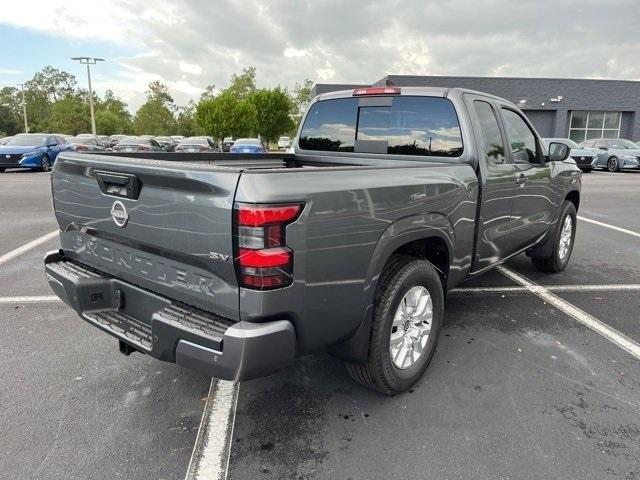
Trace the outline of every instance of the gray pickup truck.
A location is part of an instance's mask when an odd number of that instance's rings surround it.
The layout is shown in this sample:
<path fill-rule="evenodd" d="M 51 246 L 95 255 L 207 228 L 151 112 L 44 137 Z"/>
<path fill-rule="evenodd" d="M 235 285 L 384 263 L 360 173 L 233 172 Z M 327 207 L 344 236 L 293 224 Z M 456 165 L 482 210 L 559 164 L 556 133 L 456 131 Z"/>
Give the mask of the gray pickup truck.
<path fill-rule="evenodd" d="M 297 356 L 324 349 L 344 360 L 351 376 L 363 385 L 391 395 L 406 390 L 423 375 L 436 349 L 447 290 L 524 251 L 541 271 L 563 271 L 573 250 L 582 176 L 564 144 L 544 144 L 524 115 L 513 104 L 496 97 L 464 89 L 375 87 L 325 94 L 313 99 L 295 140 L 295 154 L 250 155 L 154 153 L 123 156 L 117 154 L 61 153 L 52 175 L 53 202 L 60 227 L 61 249 L 45 256 L 46 275 L 54 292 L 88 322 L 118 339 L 121 353 L 140 352 L 224 379 L 244 380 L 266 375 L 292 363 Z"/>

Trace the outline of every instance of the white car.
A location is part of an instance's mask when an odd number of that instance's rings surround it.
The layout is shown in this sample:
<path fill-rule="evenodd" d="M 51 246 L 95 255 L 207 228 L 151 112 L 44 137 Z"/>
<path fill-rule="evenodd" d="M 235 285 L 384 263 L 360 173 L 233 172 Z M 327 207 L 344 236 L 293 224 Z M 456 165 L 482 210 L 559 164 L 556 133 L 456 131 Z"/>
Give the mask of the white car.
<path fill-rule="evenodd" d="M 279 138 L 278 143 L 278 149 L 286 149 L 290 147 L 292 142 L 291 141 L 290 137 L 286 136 L 283 136 Z"/>

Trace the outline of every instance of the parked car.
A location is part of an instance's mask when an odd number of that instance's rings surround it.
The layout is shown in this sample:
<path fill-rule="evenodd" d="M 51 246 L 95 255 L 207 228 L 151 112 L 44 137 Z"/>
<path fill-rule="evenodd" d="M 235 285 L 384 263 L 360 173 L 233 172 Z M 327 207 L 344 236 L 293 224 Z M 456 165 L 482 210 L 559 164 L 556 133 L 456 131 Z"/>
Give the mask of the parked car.
<path fill-rule="evenodd" d="M 632 141 L 624 139 L 615 139 L 604 138 L 600 139 L 587 140 L 581 144 L 583 147 L 592 148 L 598 152 L 594 167 L 606 169 L 611 172 L 617 172 L 623 169 L 640 169 L 640 147 Z"/>
<path fill-rule="evenodd" d="M 88 137 L 72 137 L 71 139 L 67 139 L 67 142 L 72 145 L 75 151 L 103 151 L 107 148 L 96 138 Z"/>
<path fill-rule="evenodd" d="M 44 171 L 48 171 L 55 162 L 59 153 L 72 148 L 63 137 L 49 134 L 17 134 L 4 145 L 0 147 L 0 172 L 4 172 L 8 168 L 19 168 Z"/>
<path fill-rule="evenodd" d="M 160 144 L 152 138 L 146 138 L 133 136 L 131 137 L 126 137 L 117 143 L 112 150 L 116 152 L 146 152 L 155 151 L 157 152 L 164 151 Z"/>
<path fill-rule="evenodd" d="M 547 146 L 552 142 L 561 143 L 567 145 L 570 149 L 570 158 L 572 158 L 583 172 L 590 172 L 593 170 L 596 157 L 596 152 L 590 148 L 584 148 L 571 139 L 565 138 L 543 138 Z"/>
<path fill-rule="evenodd" d="M 46 275 L 54 292 L 88 322 L 118 339 L 121 353 L 140 352 L 226 379 L 245 380 L 271 373 L 292 363 L 297 356 L 324 349 L 343 359 L 354 380 L 388 395 L 407 390 L 423 375 L 434 353 L 443 321 L 445 292 L 524 251 L 538 270 L 557 273 L 566 267 L 574 244 L 582 175 L 565 145 L 553 142 L 547 148 L 519 108 L 505 100 L 465 89 L 373 87 L 325 94 L 315 98 L 300 128 L 294 155 L 282 163 L 273 158 L 236 158 L 195 161 L 188 155 L 179 166 L 118 155 L 117 163 L 107 155 L 63 154 L 52 178 L 53 203 L 60 231 L 61 248 L 45 257 Z"/>
<path fill-rule="evenodd" d="M 222 142 L 222 151 L 225 152 L 229 152 L 231 147 L 234 143 L 234 139 L 231 137 L 225 137 Z"/>
<path fill-rule="evenodd" d="M 209 152 L 216 151 L 217 147 L 211 138 L 203 137 L 188 137 L 181 141 L 175 148 L 175 152 Z"/>
<path fill-rule="evenodd" d="M 156 142 L 158 142 L 165 151 L 169 152 L 174 151 L 174 149 L 175 145 L 176 145 L 171 137 L 163 136 L 159 136 L 154 138 Z"/>
<path fill-rule="evenodd" d="M 12 136 L 7 136 L 0 139 L 0 146 L 3 145 L 4 145 L 14 137 Z"/>
<path fill-rule="evenodd" d="M 260 139 L 256 138 L 242 138 L 234 141 L 233 145 L 231 146 L 229 151 L 232 153 L 264 153 L 267 151 L 265 147 L 262 143 Z"/>
<path fill-rule="evenodd" d="M 278 140 L 278 149 L 283 150 L 284 150 L 288 149 L 291 145 L 291 141 L 290 137 L 286 136 L 281 136 Z"/>

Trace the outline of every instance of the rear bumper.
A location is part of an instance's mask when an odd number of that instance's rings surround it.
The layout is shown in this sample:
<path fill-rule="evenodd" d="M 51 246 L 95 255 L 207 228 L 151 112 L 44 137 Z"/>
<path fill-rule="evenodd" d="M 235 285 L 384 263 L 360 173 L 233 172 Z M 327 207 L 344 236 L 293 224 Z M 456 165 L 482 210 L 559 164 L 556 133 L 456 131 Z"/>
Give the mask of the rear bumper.
<path fill-rule="evenodd" d="M 121 350 L 126 353 L 136 350 L 164 361 L 173 362 L 185 367 L 199 371 L 211 376 L 227 380 L 246 380 L 270 374 L 292 363 L 296 347 L 295 331 L 291 323 L 285 319 L 263 323 L 235 322 L 171 300 L 68 259 L 58 250 L 45 255 L 45 269 L 48 281 L 55 294 L 71 307 L 86 321 L 120 340 Z"/>

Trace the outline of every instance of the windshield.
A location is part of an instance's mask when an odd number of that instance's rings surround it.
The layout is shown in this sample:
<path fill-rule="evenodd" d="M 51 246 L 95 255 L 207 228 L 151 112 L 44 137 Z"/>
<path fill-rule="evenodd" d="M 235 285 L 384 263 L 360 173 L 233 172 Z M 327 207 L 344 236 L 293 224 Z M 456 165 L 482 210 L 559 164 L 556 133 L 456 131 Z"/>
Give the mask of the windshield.
<path fill-rule="evenodd" d="M 136 137 L 127 137 L 129 138 L 125 138 L 118 143 L 118 145 L 131 145 L 150 144 L 149 139 L 142 138 Z"/>
<path fill-rule="evenodd" d="M 260 145 L 260 141 L 259 139 L 251 138 L 246 138 L 242 139 L 238 139 L 233 143 L 236 145 Z"/>
<path fill-rule="evenodd" d="M 633 142 L 629 140 L 623 139 L 615 139 L 617 140 L 612 140 L 608 143 L 610 143 L 610 148 L 632 149 L 638 149 L 638 145 Z"/>
<path fill-rule="evenodd" d="M 198 137 L 192 137 L 186 139 L 180 142 L 183 145 L 189 144 L 194 145 L 208 145 L 207 139 Z"/>
<path fill-rule="evenodd" d="M 45 146 L 46 144 L 47 135 L 22 134 L 14 136 L 11 140 L 8 141 L 6 145 L 25 146 Z"/>
<path fill-rule="evenodd" d="M 76 137 L 66 140 L 70 143 L 81 144 L 89 144 L 91 140 L 91 138 L 85 137 Z"/>

